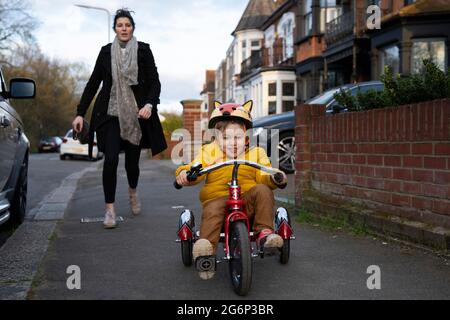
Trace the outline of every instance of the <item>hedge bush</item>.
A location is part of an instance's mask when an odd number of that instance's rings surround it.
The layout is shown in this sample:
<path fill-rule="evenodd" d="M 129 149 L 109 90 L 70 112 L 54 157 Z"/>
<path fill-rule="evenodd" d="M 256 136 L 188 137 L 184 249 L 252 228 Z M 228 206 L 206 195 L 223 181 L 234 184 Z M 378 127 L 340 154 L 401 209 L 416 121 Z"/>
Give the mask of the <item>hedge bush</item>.
<path fill-rule="evenodd" d="M 423 69 L 421 73 L 412 75 L 408 77 L 402 77 L 398 74 L 394 76 L 391 68 L 387 66 L 384 73 L 381 77 L 381 81 L 384 85 L 384 90 L 380 91 L 370 90 L 364 93 L 358 91 L 355 97 L 348 91 L 342 89 L 333 96 L 341 106 L 349 111 L 359 111 L 403 105 L 438 99 L 450 98 L 450 72 L 444 72 L 438 68 L 436 64 L 429 60 L 423 60 Z"/>

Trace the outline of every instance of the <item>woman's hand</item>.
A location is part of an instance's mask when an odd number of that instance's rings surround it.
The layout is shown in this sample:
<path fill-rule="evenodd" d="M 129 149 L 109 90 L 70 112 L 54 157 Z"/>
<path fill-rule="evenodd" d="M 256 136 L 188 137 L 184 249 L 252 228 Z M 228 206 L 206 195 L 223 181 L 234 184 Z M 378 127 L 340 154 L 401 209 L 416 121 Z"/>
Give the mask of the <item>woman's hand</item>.
<path fill-rule="evenodd" d="M 184 186 L 188 186 L 190 184 L 188 180 L 187 179 L 187 172 L 188 171 L 184 170 L 179 173 L 180 174 L 176 177 L 176 181 L 179 185 Z"/>
<path fill-rule="evenodd" d="M 73 120 L 72 125 L 73 130 L 77 133 L 80 133 L 82 131 L 83 127 L 83 117 L 79 116 L 78 116 Z"/>
<path fill-rule="evenodd" d="M 144 107 L 139 110 L 138 115 L 139 118 L 142 118 L 146 120 L 150 118 L 152 114 L 152 106 L 150 104 L 146 104 Z"/>

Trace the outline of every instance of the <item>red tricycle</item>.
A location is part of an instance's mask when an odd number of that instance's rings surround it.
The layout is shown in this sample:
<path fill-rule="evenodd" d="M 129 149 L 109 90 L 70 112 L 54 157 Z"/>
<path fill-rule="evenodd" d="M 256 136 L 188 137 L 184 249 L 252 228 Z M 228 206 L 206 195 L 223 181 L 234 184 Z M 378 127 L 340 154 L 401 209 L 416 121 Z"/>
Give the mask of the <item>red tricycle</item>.
<path fill-rule="evenodd" d="M 193 262 L 198 271 L 204 271 L 215 270 L 218 263 L 228 261 L 232 285 L 234 290 L 238 295 L 245 296 L 250 290 L 252 278 L 252 258 L 260 257 L 264 259 L 264 250 L 255 246 L 256 237 L 252 230 L 250 222 L 246 214 L 245 202 L 241 197 L 241 189 L 238 183 L 238 170 L 240 165 L 250 166 L 274 175 L 275 180 L 281 182 L 283 177 L 279 170 L 246 160 L 228 160 L 205 168 L 199 163 L 193 165 L 187 173 L 188 181 L 195 181 L 198 177 L 225 166 L 234 165 L 232 179 L 229 185 L 229 198 L 226 204 L 225 220 L 223 231 L 220 236 L 220 241 L 223 245 L 225 253 L 223 259 L 216 259 L 216 256 L 209 256 L 197 257 L 196 261 L 193 261 L 192 250 L 194 242 L 199 238 L 199 233 L 195 229 L 194 214 L 189 210 L 184 210 L 180 216 L 177 242 L 181 243 L 181 250 L 182 260 L 185 266 L 191 266 Z M 290 252 L 290 240 L 294 240 L 293 231 L 289 214 L 285 208 L 279 207 L 276 212 L 274 224 L 276 233 L 283 238 L 283 246 L 278 250 L 281 265 L 288 263 Z M 175 182 L 174 184 L 177 189 L 183 188 Z"/>

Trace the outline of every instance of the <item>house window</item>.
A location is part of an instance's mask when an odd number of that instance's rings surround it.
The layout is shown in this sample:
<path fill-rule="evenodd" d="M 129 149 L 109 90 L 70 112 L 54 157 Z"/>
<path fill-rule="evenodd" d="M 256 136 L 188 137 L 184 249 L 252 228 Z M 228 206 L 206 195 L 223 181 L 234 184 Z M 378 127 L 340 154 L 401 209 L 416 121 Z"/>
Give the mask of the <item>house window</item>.
<path fill-rule="evenodd" d="M 320 20 L 321 18 L 320 25 L 320 30 L 323 34 L 326 30 L 326 24 L 340 16 L 343 12 L 342 5 L 342 0 L 321 0 L 321 11 Z"/>
<path fill-rule="evenodd" d="M 276 114 L 276 103 L 275 101 L 271 101 L 270 100 L 269 105 L 268 111 L 269 115 L 274 114 Z"/>
<path fill-rule="evenodd" d="M 274 64 L 274 50 L 273 46 L 272 46 L 267 49 L 268 55 L 268 66 L 273 66 Z"/>
<path fill-rule="evenodd" d="M 283 24 L 282 28 L 284 36 L 283 39 L 283 58 L 286 59 L 290 58 L 293 56 L 294 52 L 293 25 L 293 21 L 292 20 L 288 20 Z"/>
<path fill-rule="evenodd" d="M 243 41 L 242 42 L 242 58 L 244 61 L 247 57 L 246 52 L 247 54 L 246 45 L 246 40 L 245 40 Z"/>
<path fill-rule="evenodd" d="M 294 96 L 295 94 L 295 84 L 292 82 L 284 82 L 282 86 L 283 97 L 284 96 Z"/>
<path fill-rule="evenodd" d="M 276 96 L 277 94 L 277 86 L 276 82 L 272 82 L 274 83 L 269 83 L 268 88 L 269 94 L 268 92 L 269 96 Z"/>
<path fill-rule="evenodd" d="M 294 106 L 295 102 L 292 100 L 284 100 L 282 103 L 282 112 L 288 112 L 294 110 Z"/>
<path fill-rule="evenodd" d="M 307 36 L 311 34 L 312 30 L 312 0 L 304 0 L 303 4 L 304 4 L 303 10 L 304 14 L 304 35 Z"/>
<path fill-rule="evenodd" d="M 342 71 L 330 70 L 327 74 L 327 82 L 326 84 L 327 88 L 334 88 L 343 85 L 345 81 L 344 80 L 343 74 Z"/>
<path fill-rule="evenodd" d="M 260 41 L 258 40 L 252 40 L 251 42 L 251 46 L 254 47 L 259 48 L 260 46 Z"/>
<path fill-rule="evenodd" d="M 423 39 L 419 40 L 416 40 L 413 42 L 411 59 L 412 60 L 411 73 L 421 73 L 423 66 L 423 59 L 429 59 L 439 67 L 443 71 L 445 71 L 447 62 L 445 41 L 437 39 Z"/>
<path fill-rule="evenodd" d="M 384 48 L 380 50 L 380 60 L 381 74 L 384 73 L 385 67 L 388 66 L 390 67 L 394 75 L 398 74 L 399 72 L 400 58 L 399 53 L 399 49 L 397 45 L 393 45 Z"/>

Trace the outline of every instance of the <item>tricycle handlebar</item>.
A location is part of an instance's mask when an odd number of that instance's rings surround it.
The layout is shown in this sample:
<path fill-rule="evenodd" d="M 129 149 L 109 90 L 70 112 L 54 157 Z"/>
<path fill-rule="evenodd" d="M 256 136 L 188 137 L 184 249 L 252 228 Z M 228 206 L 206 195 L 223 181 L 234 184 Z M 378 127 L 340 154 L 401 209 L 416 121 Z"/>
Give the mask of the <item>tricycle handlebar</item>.
<path fill-rule="evenodd" d="M 199 177 L 208 173 L 219 169 L 226 166 L 232 165 L 236 166 L 237 165 L 245 165 L 253 167 L 260 170 L 274 175 L 274 178 L 277 183 L 281 183 L 283 180 L 283 174 L 277 169 L 259 164 L 259 163 L 247 160 L 228 160 L 223 162 L 212 165 L 202 169 L 201 163 L 195 163 L 187 173 L 187 178 L 190 182 L 194 181 Z M 180 189 L 183 187 L 179 185 L 175 180 L 174 185 L 176 189 Z"/>

